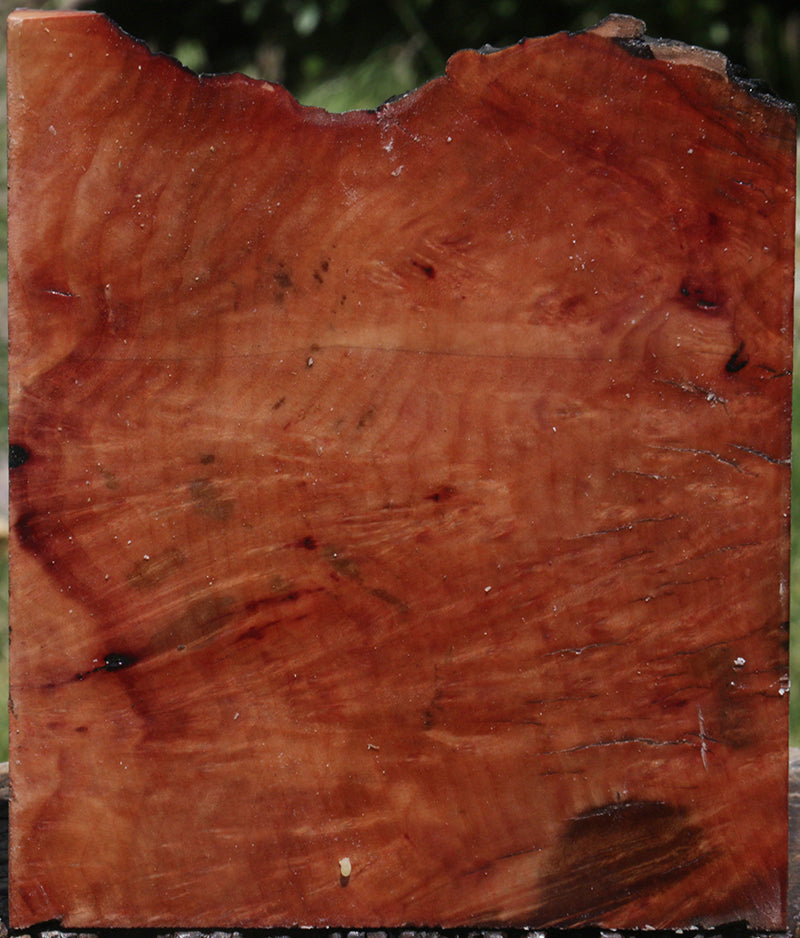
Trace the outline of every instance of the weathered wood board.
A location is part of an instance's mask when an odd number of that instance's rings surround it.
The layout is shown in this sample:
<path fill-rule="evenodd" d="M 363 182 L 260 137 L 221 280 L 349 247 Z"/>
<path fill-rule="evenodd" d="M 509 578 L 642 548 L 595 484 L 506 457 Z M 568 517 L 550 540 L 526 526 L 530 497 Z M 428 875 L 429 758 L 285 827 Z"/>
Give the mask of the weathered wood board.
<path fill-rule="evenodd" d="M 9 21 L 12 546 L 11 924 L 166 926 L 580 924 L 677 926 L 745 919 L 761 929 L 783 925 L 786 899 L 787 611 L 792 266 L 795 120 L 789 108 L 728 77 L 720 56 L 644 38 L 638 21 L 616 17 L 592 31 L 528 41 L 505 51 L 454 55 L 444 77 L 373 112 L 336 115 L 299 107 L 284 89 L 238 76 L 198 78 L 92 14 L 15 13 Z"/>

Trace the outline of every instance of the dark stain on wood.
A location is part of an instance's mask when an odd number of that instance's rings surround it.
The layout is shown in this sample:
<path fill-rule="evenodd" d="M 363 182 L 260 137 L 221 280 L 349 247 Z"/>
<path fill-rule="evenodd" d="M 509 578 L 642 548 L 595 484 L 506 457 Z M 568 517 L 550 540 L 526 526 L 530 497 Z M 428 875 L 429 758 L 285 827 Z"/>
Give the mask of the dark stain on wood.
<path fill-rule="evenodd" d="M 648 59 L 653 59 L 655 56 L 649 44 L 642 39 L 636 38 L 630 38 L 618 37 L 613 40 L 616 45 L 623 49 L 629 54 L 639 58 Z"/>
<path fill-rule="evenodd" d="M 354 581 L 361 582 L 362 577 L 358 563 L 339 549 L 331 546 L 326 546 L 323 551 L 325 558 L 336 573 L 340 574 Z"/>
<path fill-rule="evenodd" d="M 104 664 L 103 669 L 108 672 L 118 671 L 130 667 L 136 663 L 136 658 L 130 654 L 118 652 L 111 652 L 104 657 Z"/>
<path fill-rule="evenodd" d="M 235 600 L 229 595 L 212 595 L 190 602 L 185 608 L 182 614 L 172 621 L 167 627 L 153 635 L 149 645 L 149 653 L 156 653 L 174 648 L 180 645 L 187 646 L 191 643 L 209 639 L 227 624 L 234 612 Z"/>
<path fill-rule="evenodd" d="M 424 497 L 428 500 L 438 503 L 450 500 L 452 498 L 456 495 L 457 491 L 452 485 L 443 485 L 439 489 Z"/>
<path fill-rule="evenodd" d="M 357 429 L 362 430 L 370 426 L 375 421 L 375 409 L 372 407 L 368 407 L 361 415 L 357 423 Z"/>
<path fill-rule="evenodd" d="M 280 265 L 273 275 L 273 278 L 276 284 L 283 290 L 289 290 L 294 286 L 292 278 L 290 274 L 283 265 Z"/>
<path fill-rule="evenodd" d="M 396 608 L 400 612 L 404 614 L 408 613 L 409 609 L 406 603 L 401 599 L 387 590 L 380 588 L 369 588 L 368 591 L 374 597 Z"/>
<path fill-rule="evenodd" d="M 750 714 L 750 704 L 751 692 L 748 686 L 749 680 L 747 668 L 738 668 L 735 663 L 740 658 L 726 645 L 701 649 L 692 658 L 689 667 L 699 686 L 707 689 L 708 707 L 704 701 L 698 704 L 698 713 L 702 715 L 705 733 L 711 745 L 720 744 L 736 749 L 744 748 L 756 740 Z"/>
<path fill-rule="evenodd" d="M 745 344 L 742 340 L 736 350 L 732 353 L 725 366 L 726 372 L 733 374 L 737 373 L 743 369 L 749 362 L 749 358 L 743 355 Z"/>
<path fill-rule="evenodd" d="M 37 522 L 37 513 L 30 511 L 19 516 L 14 525 L 14 530 L 21 546 L 27 551 L 33 554 L 37 555 L 41 554 L 44 548 L 44 537 Z"/>
<path fill-rule="evenodd" d="M 29 460 L 31 455 L 29 450 L 21 444 L 13 443 L 9 445 L 8 461 L 10 470 L 17 469 L 23 466 Z"/>
<path fill-rule="evenodd" d="M 231 517 L 234 511 L 234 500 L 224 498 L 218 485 L 207 478 L 191 480 L 188 487 L 196 511 L 204 516 L 217 521 L 226 521 Z"/>
<path fill-rule="evenodd" d="M 716 315 L 724 305 L 724 298 L 721 292 L 716 286 L 699 282 L 687 276 L 681 283 L 679 291 L 680 295 L 688 306 L 710 315 Z"/>
<path fill-rule="evenodd" d="M 427 278 L 432 279 L 436 278 L 436 270 L 434 266 L 428 263 L 416 260 L 412 260 L 412 264 L 424 273 Z"/>
<path fill-rule="evenodd" d="M 610 804 L 587 810 L 565 824 L 554 847 L 542 881 L 543 901 L 534 918 L 543 924 L 566 926 L 601 922 L 606 914 L 623 906 L 635 896 L 640 899 L 650 891 L 680 879 L 706 860 L 701 832 L 690 820 L 684 808 L 662 802 L 630 801 Z"/>

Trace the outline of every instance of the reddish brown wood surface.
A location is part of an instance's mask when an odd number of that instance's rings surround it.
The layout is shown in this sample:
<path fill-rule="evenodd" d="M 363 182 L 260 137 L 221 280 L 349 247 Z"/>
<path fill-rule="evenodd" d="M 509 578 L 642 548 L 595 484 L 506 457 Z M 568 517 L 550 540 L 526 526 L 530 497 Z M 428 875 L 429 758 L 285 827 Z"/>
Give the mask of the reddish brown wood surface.
<path fill-rule="evenodd" d="M 765 929 L 785 918 L 787 587 L 794 119 L 787 109 L 727 79 L 721 59 L 677 46 L 645 43 L 634 20 L 528 42 L 498 53 L 454 55 L 445 76 L 374 112 L 336 115 L 299 107 L 283 89 L 238 76 L 199 79 L 91 14 L 16 14 L 10 19 L 12 602 L 12 924 L 60 918 L 66 925 L 511 924 L 683 925 L 745 919 Z"/>

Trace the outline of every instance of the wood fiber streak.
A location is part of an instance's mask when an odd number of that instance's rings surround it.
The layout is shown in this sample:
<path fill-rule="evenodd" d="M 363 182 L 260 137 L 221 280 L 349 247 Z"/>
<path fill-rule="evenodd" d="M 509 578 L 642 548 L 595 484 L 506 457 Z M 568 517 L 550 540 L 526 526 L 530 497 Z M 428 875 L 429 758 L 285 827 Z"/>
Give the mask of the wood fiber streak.
<path fill-rule="evenodd" d="M 494 53 L 458 52 L 443 77 L 375 111 L 335 115 L 300 107 L 282 88 L 235 75 L 199 78 L 130 39 L 97 14 L 16 14 L 9 21 L 12 553 L 11 924 L 60 919 L 65 926 L 518 925 L 682 926 L 745 919 L 758 928 L 780 928 L 785 918 L 787 605 L 794 121 L 790 110 L 731 81 L 697 50 L 647 45 L 635 20 L 607 20 L 598 30 L 534 40 Z"/>

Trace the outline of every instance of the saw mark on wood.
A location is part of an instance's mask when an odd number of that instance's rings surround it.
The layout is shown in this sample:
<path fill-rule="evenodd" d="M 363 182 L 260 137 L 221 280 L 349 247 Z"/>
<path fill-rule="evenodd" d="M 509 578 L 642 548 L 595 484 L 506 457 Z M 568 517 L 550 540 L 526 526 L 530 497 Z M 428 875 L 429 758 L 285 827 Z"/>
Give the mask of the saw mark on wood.
<path fill-rule="evenodd" d="M 787 466 L 791 465 L 791 457 L 781 458 L 775 457 L 749 446 L 741 444 L 730 444 L 731 447 L 740 451 L 764 460 L 769 463 L 776 465 Z"/>
<path fill-rule="evenodd" d="M 563 656 L 568 655 L 581 656 L 584 652 L 609 647 L 620 647 L 626 643 L 617 641 L 615 642 L 599 642 L 591 643 L 581 646 L 561 648 L 550 652 L 545 653 L 544 657 Z"/>
<path fill-rule="evenodd" d="M 708 388 L 700 386 L 692 382 L 662 379 L 658 379 L 658 383 L 666 385 L 699 397 L 704 399 L 710 403 L 725 405 L 728 403 L 727 399 L 719 395 L 714 391 Z"/>
<path fill-rule="evenodd" d="M 650 524 L 663 523 L 681 518 L 682 516 L 678 514 L 672 514 L 665 516 L 639 519 L 611 528 L 580 534 L 572 539 L 575 540 L 600 537 L 615 534 L 629 532 L 639 525 Z"/>
<path fill-rule="evenodd" d="M 656 449 L 662 450 L 667 452 L 686 453 L 697 456 L 703 456 L 711 458 L 734 469 L 741 474 L 744 471 L 738 462 L 713 451 L 699 448 L 668 446 L 657 446 Z"/>
<path fill-rule="evenodd" d="M 542 751 L 541 755 L 561 755 L 588 750 L 600 749 L 608 747 L 634 745 L 642 745 L 650 747 L 666 747 L 689 746 L 694 747 L 694 743 L 690 739 L 683 737 L 668 740 L 637 736 L 624 737 L 584 743 L 562 749 Z M 546 704 L 552 701 L 541 701 Z"/>

